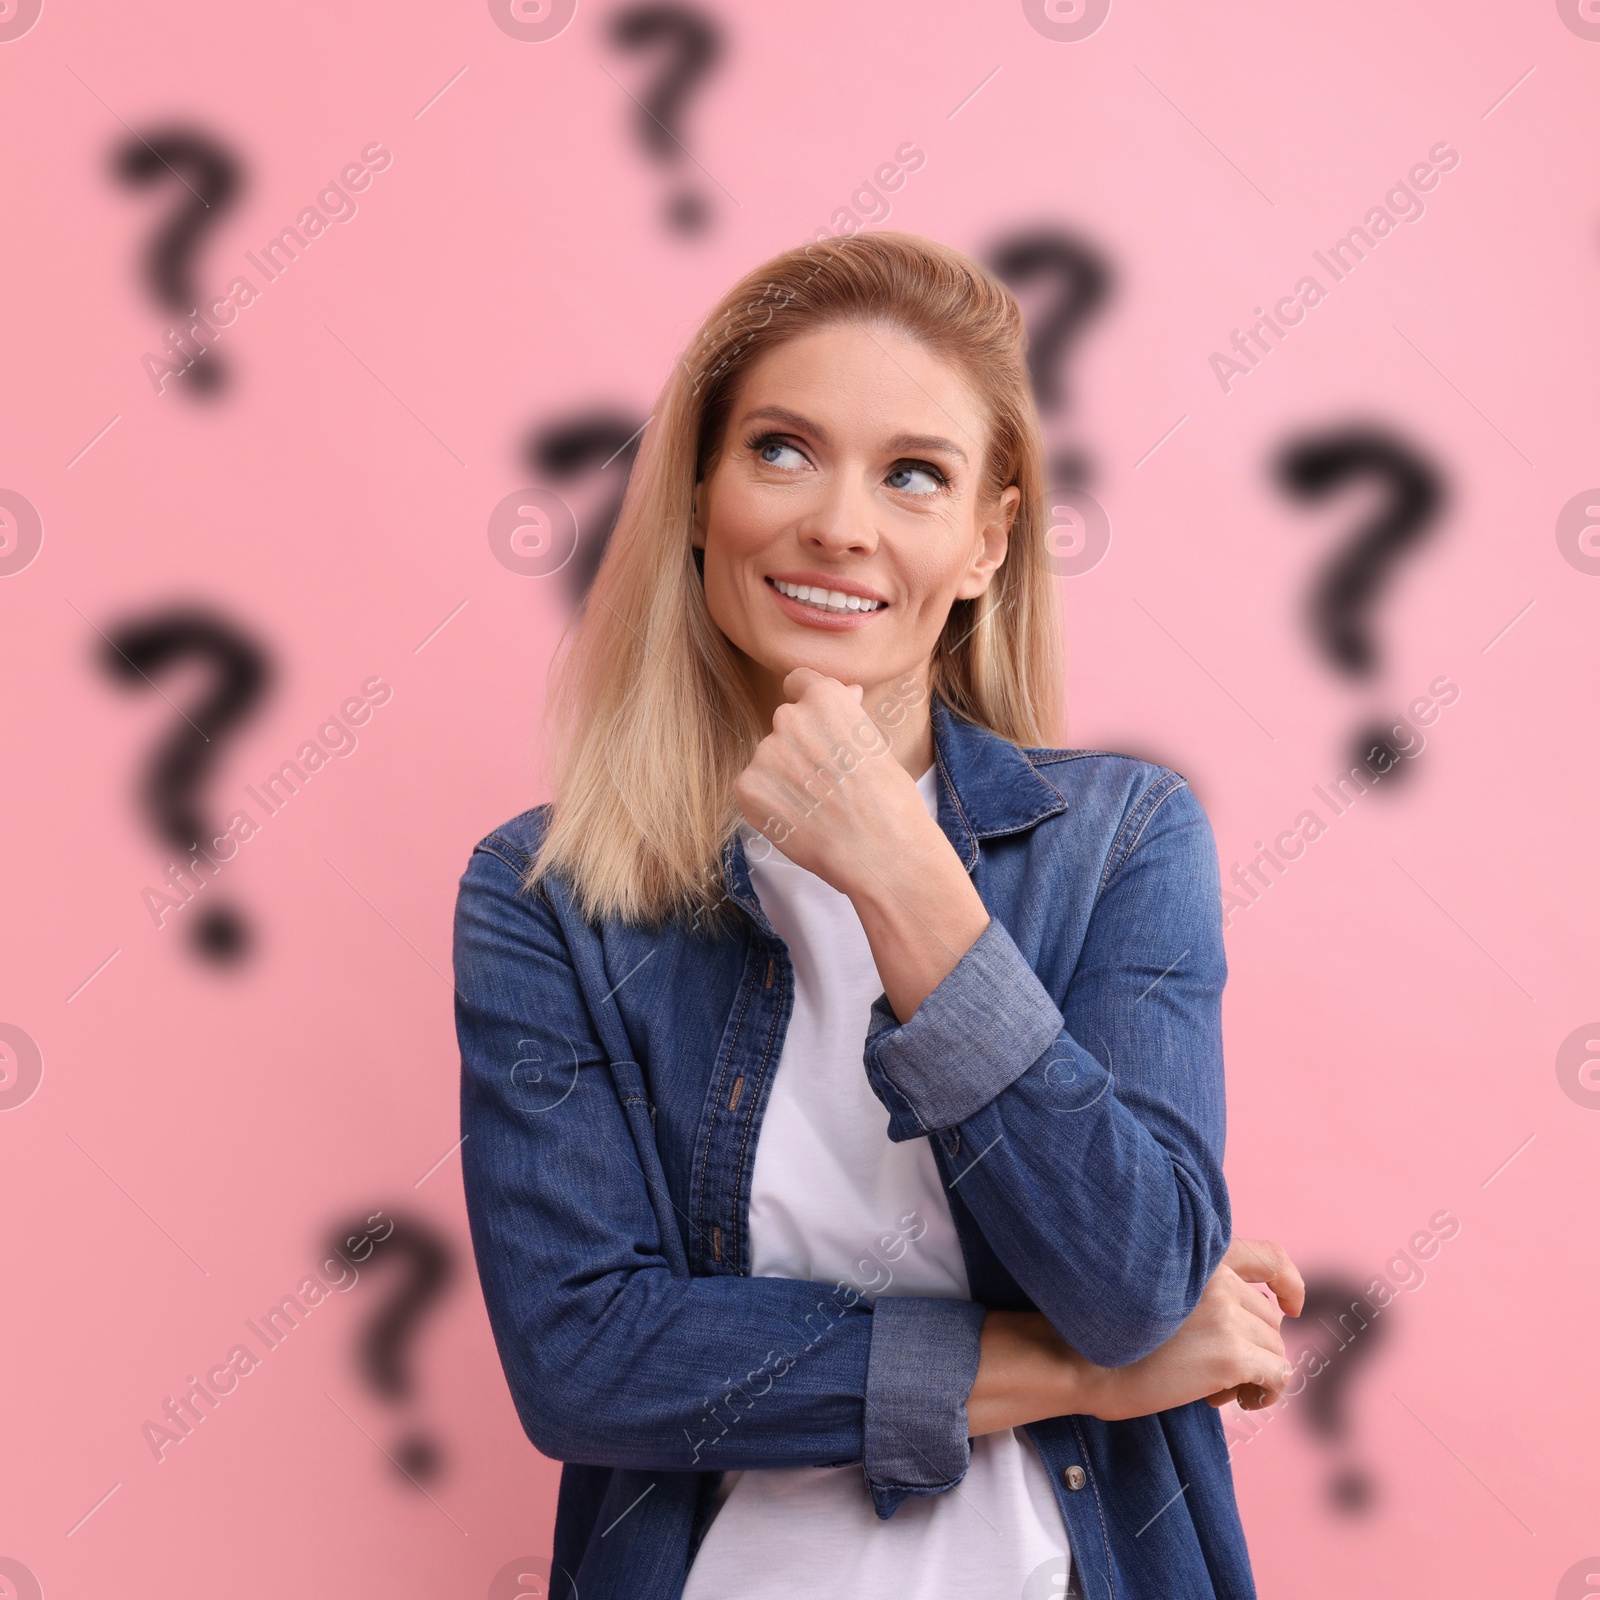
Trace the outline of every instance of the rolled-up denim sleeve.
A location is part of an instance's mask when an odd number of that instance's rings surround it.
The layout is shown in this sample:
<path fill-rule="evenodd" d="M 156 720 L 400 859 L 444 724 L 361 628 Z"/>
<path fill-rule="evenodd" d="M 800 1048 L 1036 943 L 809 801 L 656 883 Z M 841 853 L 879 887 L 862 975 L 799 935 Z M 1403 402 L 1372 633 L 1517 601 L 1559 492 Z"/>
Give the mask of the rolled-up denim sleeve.
<path fill-rule="evenodd" d="M 872 1006 L 865 1052 L 869 1080 L 891 1113 L 890 1138 L 902 1140 L 950 1127 L 973 1114 L 1011 1084 L 1054 1044 L 1063 1027 L 1062 1014 L 1002 923 L 993 918 L 946 978 L 926 997 L 906 1023 L 900 1024 L 884 994 Z"/>
<path fill-rule="evenodd" d="M 866 1383 L 864 1470 L 877 1515 L 886 1519 L 906 1496 L 939 1493 L 958 1484 L 971 1464 L 966 1402 L 976 1376 L 985 1306 L 966 1300 L 880 1296 L 875 1303 Z"/>
<path fill-rule="evenodd" d="M 1231 1211 L 1222 1165 L 1225 1124 L 1220 1002 L 1226 975 L 1216 850 L 1207 817 L 1180 775 L 1156 768 L 1125 806 L 1069 980 L 1054 995 L 996 917 L 903 1024 L 882 995 L 874 1005 L 862 1060 L 871 1086 L 889 1113 L 888 1136 L 896 1142 L 933 1134 L 955 1171 L 951 1187 L 1017 1283 L 1068 1344 L 1099 1366 L 1129 1365 L 1167 1341 L 1190 1315 L 1230 1243 Z"/>

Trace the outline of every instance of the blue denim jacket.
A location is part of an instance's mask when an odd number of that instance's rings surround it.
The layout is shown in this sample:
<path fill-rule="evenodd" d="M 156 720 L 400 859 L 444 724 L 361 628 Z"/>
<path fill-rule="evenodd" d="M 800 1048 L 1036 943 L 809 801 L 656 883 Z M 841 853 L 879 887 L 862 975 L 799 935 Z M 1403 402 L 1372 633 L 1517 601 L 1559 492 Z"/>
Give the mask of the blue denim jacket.
<path fill-rule="evenodd" d="M 862 1059 L 892 1141 L 927 1138 L 945 1181 L 973 1300 L 861 1294 L 857 1286 L 751 1276 L 748 1207 L 757 1138 L 794 1000 L 793 966 L 753 891 L 741 839 L 730 840 L 723 863 L 740 926 L 717 938 L 686 917 L 654 930 L 583 920 L 559 877 L 530 897 L 517 888 L 548 818 L 542 805 L 506 823 L 476 845 L 460 882 L 454 929 L 465 1196 L 486 1307 L 517 1413 L 535 1447 L 562 1462 L 549 1593 L 563 1600 L 672 1600 L 680 1595 L 721 1471 L 860 1463 L 878 1515 L 960 1484 L 970 1458 L 966 1411 L 985 1309 L 1036 1309 L 1093 1363 L 1124 1366 L 1166 1342 L 1190 1314 L 1230 1243 L 1219 1004 L 1226 974 L 1215 846 L 1205 814 L 1178 773 L 1118 754 L 1018 747 L 932 700 L 939 821 L 992 916 L 983 934 L 903 1025 L 879 995 Z M 1064 1415 L 1027 1427 L 1050 1474 L 1072 1551 L 1072 1594 L 1112 1600 L 1250 1600 L 1255 1594 L 1219 1412 L 1203 1401 L 1125 1422 Z"/>

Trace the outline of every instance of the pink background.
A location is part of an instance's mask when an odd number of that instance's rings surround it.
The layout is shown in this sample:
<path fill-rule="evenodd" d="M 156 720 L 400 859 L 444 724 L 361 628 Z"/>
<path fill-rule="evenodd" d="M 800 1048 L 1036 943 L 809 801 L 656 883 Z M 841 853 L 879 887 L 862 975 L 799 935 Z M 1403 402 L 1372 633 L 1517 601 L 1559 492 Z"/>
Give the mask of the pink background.
<path fill-rule="evenodd" d="M 489 512 L 533 477 L 523 455 L 533 432 L 601 405 L 643 421 L 676 352 L 737 274 L 824 228 L 906 140 L 927 157 L 883 207 L 862 196 L 856 213 L 974 251 L 1031 224 L 1070 229 L 1111 265 L 1116 289 L 1063 354 L 1072 402 L 1047 431 L 1085 454 L 1114 535 L 1099 565 L 1058 585 L 1069 631 L 1070 743 L 1146 753 L 1187 773 L 1212 820 L 1225 874 L 1315 804 L 1361 720 L 1449 677 L 1461 691 L 1402 774 L 1361 798 L 1228 929 L 1229 1172 L 1238 1233 L 1280 1239 L 1307 1270 L 1370 1280 L 1443 1208 L 1461 1225 L 1340 1367 L 1343 1444 L 1314 1435 L 1302 1395 L 1233 1452 L 1262 1595 L 1551 1595 L 1600 1544 L 1593 1227 L 1600 1186 L 1595 967 L 1596 547 L 1556 518 L 1596 481 L 1600 187 L 1592 155 L 1600 48 L 1575 7 L 1116 5 L 1089 38 L 1049 39 L 1020 4 L 723 8 L 724 60 L 688 94 L 679 131 L 698 163 L 652 161 L 634 120 L 666 58 L 620 53 L 589 3 L 553 39 L 518 40 L 481 4 L 413 12 L 349 5 L 74 7 L 48 0 L 32 29 L 0 43 L 6 230 L 0 485 L 38 508 L 43 548 L 0 582 L 0 676 L 9 687 L 4 1024 L 38 1044 L 43 1081 L 0 1119 L 6 1289 L 0 1584 L 18 1595 L 487 1595 L 505 1565 L 548 1551 L 558 1468 L 532 1451 L 511 1408 L 472 1271 L 460 1188 L 449 925 L 458 876 L 480 835 L 546 795 L 536 714 L 569 599 L 563 578 L 517 575 L 489 547 Z M 201 895 L 158 929 L 140 899 L 173 858 L 134 798 L 138 774 L 209 680 L 197 663 L 130 694 L 99 666 L 100 632 L 187 598 L 264 645 L 277 675 L 253 716 L 230 732 L 201 793 L 218 824 L 374 674 L 394 693 Z M 140 363 L 170 324 L 135 268 L 183 190 L 114 181 L 112 148 L 178 118 L 237 154 L 249 182 L 210 222 L 193 260 L 214 295 L 373 140 L 394 160 L 221 338 L 232 385 L 215 401 L 152 388 Z M 1444 475 L 1451 501 L 1432 538 L 1401 558 L 1371 613 L 1384 667 L 1365 685 L 1335 674 L 1302 623 L 1307 589 L 1375 502 L 1358 486 L 1310 507 L 1274 487 L 1266 463 L 1286 438 L 1371 417 Z M 330 1228 L 380 1209 L 415 1218 L 449 1243 L 457 1271 L 404 1346 L 416 1386 L 402 1403 L 377 1393 L 355 1362 L 356 1342 L 402 1281 L 392 1263 L 328 1300 L 158 1464 L 140 1429 L 322 1261 Z M 1284 342 L 1224 394 L 1207 362 L 1444 139 L 1461 161 Z M 254 954 L 229 969 L 196 958 L 186 925 L 224 895 L 249 919 Z M 665 230 L 662 204 L 685 181 L 706 197 L 712 223 L 696 236 Z M 420 1429 L 443 1463 L 419 1488 L 383 1455 Z M 1376 1486 L 1365 1511 L 1336 1511 L 1324 1484 L 1354 1462 Z M 594 471 L 560 489 L 590 521 L 614 482 Z"/>

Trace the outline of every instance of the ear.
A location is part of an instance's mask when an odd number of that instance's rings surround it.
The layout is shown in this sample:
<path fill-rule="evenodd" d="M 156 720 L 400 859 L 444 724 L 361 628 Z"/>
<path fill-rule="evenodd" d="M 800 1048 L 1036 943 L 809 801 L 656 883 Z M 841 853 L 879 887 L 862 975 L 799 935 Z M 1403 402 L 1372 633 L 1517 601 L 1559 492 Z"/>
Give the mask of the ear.
<path fill-rule="evenodd" d="M 1009 545 L 1009 532 L 1021 499 L 1021 490 L 1015 485 L 1011 485 L 1001 492 L 976 530 L 973 559 L 957 590 L 957 598 L 975 598 L 986 590 L 995 572 L 1005 559 Z"/>

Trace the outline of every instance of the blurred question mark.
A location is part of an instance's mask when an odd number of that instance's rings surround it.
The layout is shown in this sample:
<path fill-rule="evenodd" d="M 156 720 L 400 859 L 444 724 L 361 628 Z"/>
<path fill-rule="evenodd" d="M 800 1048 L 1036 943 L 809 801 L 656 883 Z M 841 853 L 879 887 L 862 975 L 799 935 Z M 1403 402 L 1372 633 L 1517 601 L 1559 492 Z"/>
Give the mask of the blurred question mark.
<path fill-rule="evenodd" d="M 186 128 L 167 128 L 146 138 L 136 135 L 115 149 L 112 160 L 117 178 L 129 186 L 145 187 L 172 180 L 189 192 L 147 245 L 142 266 L 147 285 L 156 300 L 186 320 L 198 314 L 201 296 L 195 284 L 194 268 L 203 233 L 216 225 L 238 196 L 241 179 L 240 166 L 230 153 L 206 134 Z M 225 383 L 225 370 L 213 349 L 205 345 L 190 363 L 186 375 L 194 392 L 214 396 Z"/>
<path fill-rule="evenodd" d="M 159 690 L 152 680 L 182 661 L 197 659 L 210 666 L 214 678 L 209 693 L 186 712 L 178 709 L 180 724 L 152 754 L 139 788 L 140 800 L 157 832 L 191 859 L 203 840 L 218 836 L 205 824 L 198 796 L 222 751 L 225 738 L 248 720 L 271 682 L 271 669 L 265 651 L 230 623 L 195 607 L 176 607 L 120 623 L 106 636 L 99 658 L 103 669 L 128 687 Z M 219 964 L 239 960 L 249 947 L 249 929 L 240 915 L 226 904 L 208 906 L 189 931 L 202 956 Z"/>
<path fill-rule="evenodd" d="M 1329 1363 L 1306 1382 L 1304 1412 L 1307 1428 L 1330 1449 L 1338 1452 L 1347 1447 L 1352 1430 L 1348 1396 L 1358 1365 L 1369 1361 L 1386 1323 L 1357 1313 L 1364 1326 L 1351 1332 L 1348 1341 L 1339 1338 L 1335 1329 L 1321 1319 L 1326 1314 L 1337 1316 L 1360 1304 L 1372 1309 L 1361 1288 L 1352 1281 L 1332 1276 L 1308 1278 L 1303 1311 L 1297 1319 L 1283 1323 L 1283 1336 L 1301 1346 L 1314 1345 Z M 1331 1471 L 1325 1487 L 1330 1505 L 1353 1515 L 1370 1509 L 1377 1487 L 1369 1471 L 1348 1457 Z M 1330 1348 L 1329 1340 L 1336 1340 L 1338 1348 Z"/>
<path fill-rule="evenodd" d="M 1107 262 L 1081 238 L 1056 229 L 1042 228 L 1006 237 L 989 251 L 989 266 L 1011 289 L 1025 293 L 1030 285 L 1043 283 L 1048 291 L 1028 321 L 1028 368 L 1035 400 L 1042 416 L 1049 418 L 1069 409 L 1064 360 L 1084 326 L 1107 302 L 1113 279 Z M 1087 485 L 1091 469 L 1081 451 L 1058 454 L 1051 464 L 1051 483 L 1059 488 Z"/>
<path fill-rule="evenodd" d="M 1379 657 L 1370 614 L 1397 566 L 1431 531 L 1445 503 L 1443 482 L 1433 465 L 1391 433 L 1367 424 L 1353 424 L 1290 439 L 1273 461 L 1278 485 L 1302 503 L 1321 500 L 1356 481 L 1372 481 L 1384 492 L 1378 506 L 1325 565 L 1309 596 L 1308 613 L 1313 636 L 1322 652 L 1340 673 L 1365 680 L 1377 674 Z M 1356 760 L 1364 762 L 1379 749 L 1387 749 L 1392 759 L 1387 776 L 1407 765 L 1394 760 L 1387 726 L 1375 722 L 1359 735 Z"/>
<path fill-rule="evenodd" d="M 588 522 L 595 536 L 579 542 L 566 569 L 574 606 L 582 604 L 600 564 L 621 507 L 644 425 L 617 411 L 598 409 L 545 425 L 530 438 L 524 450 L 524 460 L 536 476 L 556 484 L 572 485 L 586 474 L 607 474 L 607 493 Z"/>
<path fill-rule="evenodd" d="M 426 1222 L 397 1215 L 390 1210 L 391 1231 L 375 1238 L 369 1260 L 403 1256 L 408 1270 L 400 1284 L 370 1318 L 358 1345 L 358 1365 L 371 1387 L 386 1400 L 399 1406 L 409 1399 L 416 1386 L 408 1355 L 432 1305 L 442 1298 L 455 1273 L 455 1257 L 448 1240 Z M 430 1478 L 438 1473 L 442 1459 L 438 1444 L 424 1433 L 412 1432 L 397 1445 L 393 1455 L 401 1470 L 414 1479 Z M 342 1258 L 347 1239 L 366 1232 L 367 1217 L 331 1231 L 331 1251 Z"/>
<path fill-rule="evenodd" d="M 690 94 L 710 73 L 722 53 L 722 35 L 716 20 L 692 7 L 676 4 L 650 4 L 630 7 L 612 16 L 609 39 L 617 49 L 629 53 L 656 51 L 667 53 L 667 64 L 647 93 L 639 98 L 638 132 L 649 158 L 668 167 L 680 166 L 688 153 L 679 136 L 681 112 Z M 703 194 L 684 185 L 669 198 L 666 210 L 667 225 L 674 231 L 685 234 L 703 231 L 711 216 Z"/>

